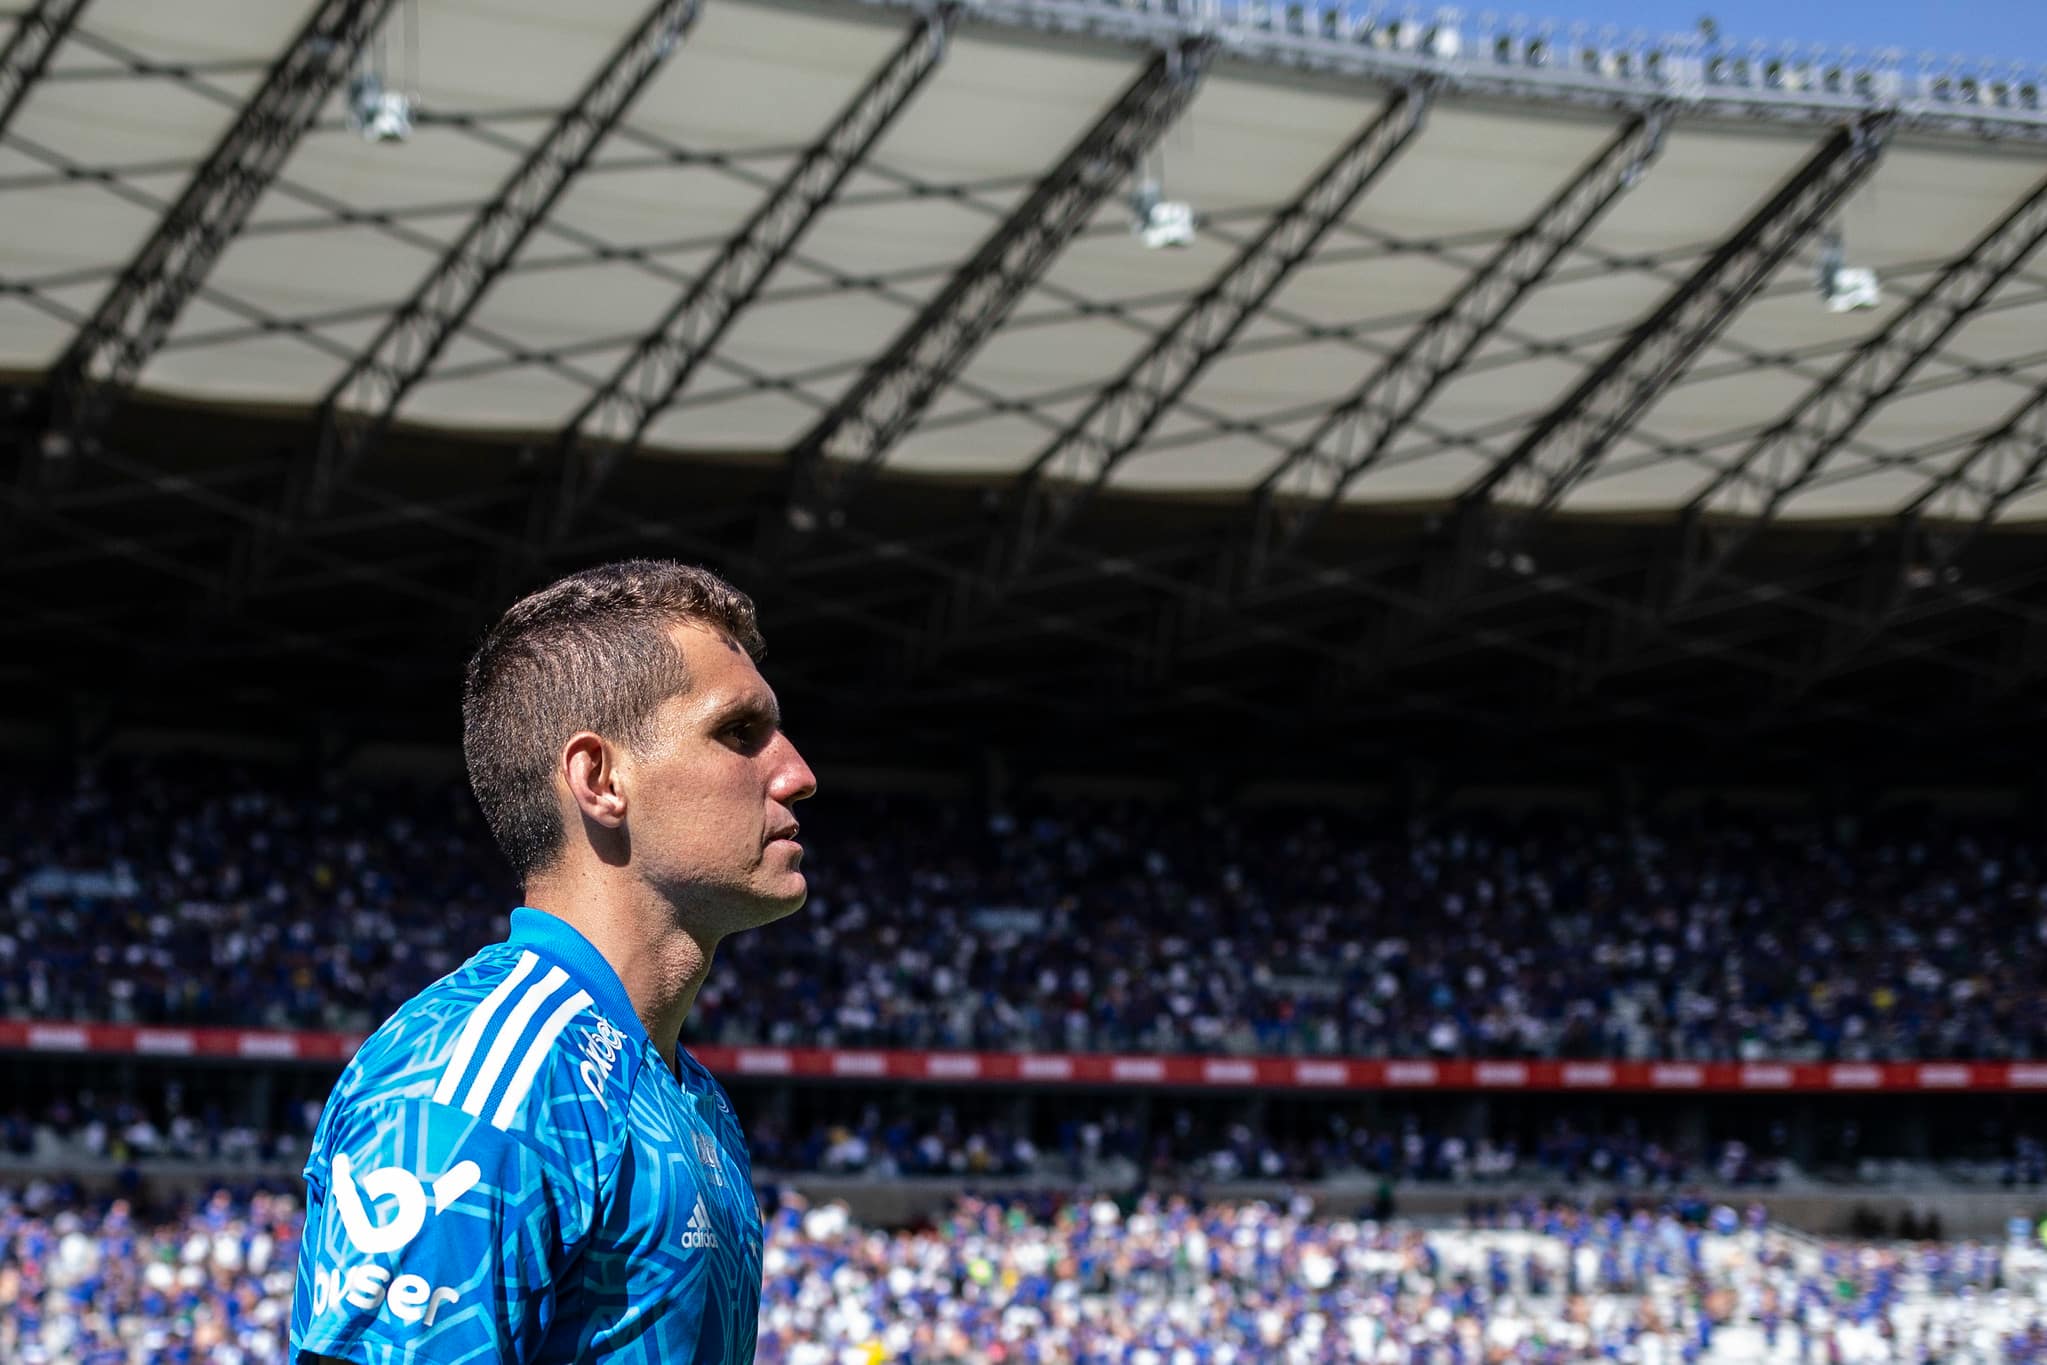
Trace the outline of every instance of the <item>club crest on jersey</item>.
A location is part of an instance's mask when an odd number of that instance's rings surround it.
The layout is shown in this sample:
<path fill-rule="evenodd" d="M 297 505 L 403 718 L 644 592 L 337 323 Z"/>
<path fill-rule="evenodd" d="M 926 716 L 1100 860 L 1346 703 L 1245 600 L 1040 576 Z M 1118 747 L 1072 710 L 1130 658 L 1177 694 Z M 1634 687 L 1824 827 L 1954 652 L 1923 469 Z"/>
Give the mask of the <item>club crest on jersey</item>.
<path fill-rule="evenodd" d="M 693 1136 L 702 1163 L 712 1180 L 721 1187 L 724 1183 L 717 1146 L 709 1135 L 696 1132 Z"/>

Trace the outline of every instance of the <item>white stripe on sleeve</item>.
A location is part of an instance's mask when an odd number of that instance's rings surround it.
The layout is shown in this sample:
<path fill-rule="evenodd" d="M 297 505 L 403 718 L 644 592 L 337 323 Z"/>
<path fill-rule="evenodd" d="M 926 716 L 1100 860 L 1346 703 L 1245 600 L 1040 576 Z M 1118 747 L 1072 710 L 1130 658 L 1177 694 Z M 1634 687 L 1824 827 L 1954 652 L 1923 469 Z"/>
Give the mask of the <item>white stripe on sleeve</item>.
<path fill-rule="evenodd" d="M 461 1106 L 463 1111 L 473 1116 L 480 1115 L 482 1108 L 527 1025 L 543 1003 L 567 980 L 567 973 L 559 967 L 550 967 L 543 979 L 526 990 L 519 1003 L 505 1022 Z"/>
<path fill-rule="evenodd" d="M 516 1115 L 552 1045 L 574 1016 L 592 1003 L 592 996 L 580 990 L 561 1005 L 547 1019 L 513 1075 L 507 1091 L 491 1121 L 500 1130 L 507 1129 Z"/>
<path fill-rule="evenodd" d="M 435 1103 L 451 1104 L 478 1044 L 498 1009 L 537 964 L 535 953 L 524 951 L 513 969 L 486 999 L 473 1009 L 458 1038 L 455 1050 L 445 1068 L 432 1098 Z"/>

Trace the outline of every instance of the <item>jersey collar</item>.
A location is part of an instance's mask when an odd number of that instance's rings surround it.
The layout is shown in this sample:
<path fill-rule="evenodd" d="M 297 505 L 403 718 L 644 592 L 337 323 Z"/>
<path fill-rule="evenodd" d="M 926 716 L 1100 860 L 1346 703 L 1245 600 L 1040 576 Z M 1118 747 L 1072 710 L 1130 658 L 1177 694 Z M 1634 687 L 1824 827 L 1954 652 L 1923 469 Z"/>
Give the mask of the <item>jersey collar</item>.
<path fill-rule="evenodd" d="M 562 919 L 542 909 L 522 906 L 512 911 L 509 944 L 534 950 L 568 970 L 580 987 L 588 991 L 601 1012 L 629 1037 L 636 1037 L 644 1044 L 650 1040 L 614 968 L 579 931 Z"/>

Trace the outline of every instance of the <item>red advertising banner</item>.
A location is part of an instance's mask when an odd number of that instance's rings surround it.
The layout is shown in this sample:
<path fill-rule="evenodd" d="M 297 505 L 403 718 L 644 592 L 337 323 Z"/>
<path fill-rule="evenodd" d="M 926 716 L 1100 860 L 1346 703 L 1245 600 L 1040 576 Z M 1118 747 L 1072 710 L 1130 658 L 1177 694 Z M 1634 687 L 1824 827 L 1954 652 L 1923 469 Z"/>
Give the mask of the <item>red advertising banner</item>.
<path fill-rule="evenodd" d="M 713 1072 L 730 1079 L 889 1080 L 909 1083 L 1316 1090 L 1372 1090 L 1822 1093 L 2047 1091 L 2047 1062 L 1981 1063 L 1672 1062 L 1370 1059 L 1046 1053 L 991 1053 L 705 1045 L 692 1051 Z M 363 1040 L 354 1034 L 18 1021 L 0 1021 L 0 1051 L 343 1064 Z"/>
<path fill-rule="evenodd" d="M 361 1035 L 322 1032 L 122 1025 L 0 1020 L 0 1050 L 126 1056 L 296 1061 L 346 1063 L 363 1040 Z"/>

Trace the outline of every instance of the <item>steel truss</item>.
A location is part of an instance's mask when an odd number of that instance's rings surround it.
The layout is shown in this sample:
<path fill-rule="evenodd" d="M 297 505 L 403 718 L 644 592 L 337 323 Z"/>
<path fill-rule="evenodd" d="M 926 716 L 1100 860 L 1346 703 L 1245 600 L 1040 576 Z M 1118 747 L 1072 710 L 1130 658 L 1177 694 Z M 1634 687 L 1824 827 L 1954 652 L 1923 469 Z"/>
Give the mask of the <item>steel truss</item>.
<path fill-rule="evenodd" d="M 1045 548 L 1074 561 L 1092 584 L 1113 582 L 1154 593 L 1181 608 L 1183 617 L 1214 618 L 1237 628 L 1232 644 L 1272 646 L 1321 663 L 1330 676 L 1341 673 L 1352 661 L 1312 633 L 1228 599 L 1196 579 L 1155 568 L 1135 560 L 1064 544 Z M 1024 629 L 1033 637 L 1080 640 L 1120 659 L 1130 681 L 1161 686 L 1168 694 L 1245 705 L 1225 692 L 1181 679 L 1172 668 L 1181 655 L 1171 612 L 1153 617 L 1157 628 L 1149 634 L 1095 621 L 1085 614 L 1053 610 L 1029 602 L 1005 601 L 1028 624 Z M 950 560 L 900 541 L 879 539 L 850 524 L 837 529 L 868 558 L 913 566 L 950 582 L 957 593 L 974 591 L 980 579 L 972 564 Z M 1533 738 L 1529 731 L 1495 715 L 1438 696 L 1388 687 L 1387 694 L 1412 712 L 1445 716 L 1522 741 Z M 1499 632 L 1475 626 L 1462 628 L 1473 641 L 1528 660 L 1562 668 L 1569 659 Z M 897 667 L 889 681 L 899 685 L 929 661 L 929 629 L 896 643 L 892 651 Z M 1408 598 L 1346 571 L 1331 570 L 1330 580 L 1401 609 L 1413 609 Z M 1709 727 L 1689 716 L 1674 715 L 1673 722 L 1703 734 Z M 815 566 L 804 564 L 796 578 L 809 577 Z M 976 644 L 1004 636 L 976 637 Z"/>
<path fill-rule="evenodd" d="M 1894 124 L 1892 115 L 1876 113 L 1836 132 L 1588 375 L 1570 394 L 1535 423 L 1523 440 L 1463 493 L 1438 545 L 1421 567 L 1419 595 L 1428 605 L 1426 612 L 1390 614 L 1360 638 L 1360 648 L 1374 671 L 1384 671 L 1404 656 L 1426 630 L 1452 616 L 1474 590 L 1486 567 L 1530 567 L 1519 547 L 1531 527 L 1544 517 L 1676 379 L 1839 202 L 1873 170 Z"/>
<path fill-rule="evenodd" d="M 1252 495 L 1249 530 L 1234 577 L 1239 591 L 1257 586 L 1273 562 L 1295 549 L 1357 478 L 1376 464 L 1432 397 L 1620 197 L 1637 184 L 1662 150 L 1669 112 L 1660 107 L 1632 121 L 1459 289 L 1446 305 L 1411 334 L 1395 354 L 1374 370 L 1265 476 Z"/>
<path fill-rule="evenodd" d="M 1402 153 L 1422 127 L 1433 98 L 1433 86 L 1423 82 L 1401 91 L 1306 183 L 1293 199 L 1185 306 L 1154 342 L 1084 409 L 1026 468 L 1011 496 L 1014 509 L 1007 536 L 998 543 L 990 564 L 997 579 L 1014 580 L 1070 525 L 1079 512 L 1243 328 Z"/>
<path fill-rule="evenodd" d="M 383 437 L 407 394 L 423 379 L 450 338 L 458 331 L 664 62 L 681 44 L 700 12 L 698 0 L 657 0 L 508 178 L 414 292 L 330 390 L 322 405 L 321 434 L 312 454 L 311 485 L 304 495 L 316 510 Z"/>
<path fill-rule="evenodd" d="M 394 0 L 324 0 L 282 54 L 54 367 L 49 378 L 52 408 L 46 445 L 50 454 L 63 455 L 92 438 L 122 394 L 132 386 L 301 138 L 392 6 Z"/>
<path fill-rule="evenodd" d="M 1689 502 L 1681 514 L 1682 559 L 1660 609 L 1665 616 L 1682 609 L 1711 584 L 1797 492 L 1811 483 L 1828 461 L 1958 328 L 1982 309 L 1996 290 L 2047 241 L 2047 180 L 2041 184 L 1957 258 L 1905 308 L 1754 441 Z"/>
<path fill-rule="evenodd" d="M 551 538 L 567 534 L 577 514 L 595 499 L 618 464 L 630 456 L 654 421 L 668 409 L 741 312 L 751 305 L 767 282 L 942 61 L 961 10 L 956 0 L 947 0 L 918 25 L 836 116 L 831 124 L 599 390 L 573 416 L 559 438 L 561 482 L 549 530 Z"/>
<path fill-rule="evenodd" d="M 4 48 L 0 48 L 0 133 L 4 133 L 36 81 L 41 78 L 58 46 L 62 44 L 88 0 L 40 0 L 18 18 Z"/>
<path fill-rule="evenodd" d="M 1966 594 L 1960 561 L 2010 501 L 2038 486 L 2047 463 L 2047 385 L 2043 385 L 2003 421 L 1981 435 L 1952 466 L 1899 513 L 1890 535 L 1880 539 L 1867 576 L 1863 609 L 1854 623 L 1835 632 L 1802 682 L 1808 688 L 1838 673 L 1902 616 L 1916 594 L 1935 600 Z"/>
<path fill-rule="evenodd" d="M 791 490 L 785 527 L 771 531 L 776 540 L 842 520 L 846 502 L 998 325 L 1190 103 L 1218 49 L 1213 39 L 1197 36 L 1158 54 L 1011 215 L 989 237 L 791 452 Z"/>
<path fill-rule="evenodd" d="M 1875 167 L 1892 129 L 1894 115 L 1870 115 L 1837 132 L 1678 289 L 1624 340 L 1568 396 L 1536 422 L 1525 438 L 1460 496 L 1465 505 L 1499 505 L 1517 529 L 1549 512 L 1736 315 L 1744 303 Z"/>
<path fill-rule="evenodd" d="M 1009 603 L 1008 621 L 969 640 L 975 647 L 1015 645 L 1038 635 L 1069 640 L 1123 661 L 1132 683 L 1190 697 L 1215 691 L 1206 660 L 1254 646 L 1276 645 L 1325 670 L 1308 695 L 1353 708 L 1361 685 L 1378 681 L 1382 695 L 1411 710 L 1495 725 L 1497 712 L 1374 679 L 1369 661 L 1326 638 L 1323 626 L 1355 617 L 1355 600 L 1370 600 L 1401 614 L 1426 615 L 1430 603 L 1382 575 L 1408 558 L 1401 553 L 1375 567 L 1356 563 L 1277 583 L 1249 602 L 1225 598 L 1194 573 L 1091 549 L 1060 548 L 1061 568 L 1041 585 L 1065 590 L 1085 581 L 1098 605 L 1062 610 L 1031 599 Z M 302 592 L 349 583 L 401 591 L 407 604 L 460 615 L 473 607 L 457 588 L 428 593 L 425 584 L 447 581 L 473 548 L 516 557 L 523 541 L 487 511 L 504 503 L 503 494 L 477 490 L 421 501 L 361 485 L 364 510 L 310 524 L 292 541 L 292 556 L 305 558 L 309 573 L 268 579 L 250 596 L 280 603 Z M 870 659 L 894 683 L 901 662 L 918 658 L 923 631 L 914 614 L 887 603 L 924 597 L 922 586 L 874 597 L 850 588 L 865 576 L 841 572 L 847 563 L 899 563 L 961 582 L 978 578 L 979 547 L 973 530 L 948 532 L 942 552 L 875 538 L 850 525 L 844 532 L 853 556 L 806 556 L 774 576 L 791 598 L 805 582 L 816 585 L 809 602 L 817 613 L 871 626 L 891 643 Z M 1619 720 L 1658 716 L 1683 724 L 1685 706 L 1641 699 L 1610 703 L 1580 687 L 1584 661 L 1568 647 L 1552 643 L 1558 618 L 1524 611 L 1502 626 L 1458 616 L 1442 623 L 1456 643 L 1431 652 L 1431 659 L 1476 650 L 1553 674 L 1559 694 Z M 766 580 L 770 566 L 738 545 L 610 505 L 599 507 L 605 532 L 564 542 L 549 556 L 565 563 L 623 551 L 646 553 L 658 539 L 677 551 L 718 559 Z M 1486 598 L 1520 595 L 1536 606 L 1573 607 L 1574 630 L 1641 609 L 1631 596 L 1600 590 L 1598 582 L 1628 580 L 1639 570 L 1632 560 L 1533 576 Z M 324 541 L 389 524 L 428 524 L 447 532 L 457 559 L 442 551 L 371 567 Z M 1781 650 L 1751 647 L 1739 630 L 1730 639 L 1709 635 L 1670 641 L 1676 656 L 1712 662 L 1775 683 L 1787 694 L 1796 683 L 1796 666 Z M 190 576 L 191 536 L 178 532 L 141 541 L 109 534 L 103 553 Z M 132 502 L 140 490 L 124 488 L 62 494 L 51 507 L 29 506 L 30 520 L 99 542 L 92 528 L 42 521 L 43 517 L 103 503 Z M 238 511 L 209 489 L 247 481 L 166 477 L 156 491 L 244 519 L 265 515 L 257 504 Z M 1123 618 L 1150 617 L 1154 599 L 1173 599 L 1204 624 L 1194 639 L 1175 621 L 1152 637 Z M 1942 650 L 1918 641 L 1885 635 L 1886 655 L 1946 663 Z M 72 548 L 8 564 L 11 575 L 32 574 L 92 552 Z M 1815 711 L 1859 724 L 1881 720 L 1862 708 L 1829 703 Z M 1795 584 L 1770 587 L 1772 602 L 1808 590 Z M 2005 614 L 1996 593 L 1978 593 L 1988 611 Z M 123 471 L 137 478 L 156 478 L 145 462 Z M 1969 676 L 1991 683 L 1976 664 Z"/>

